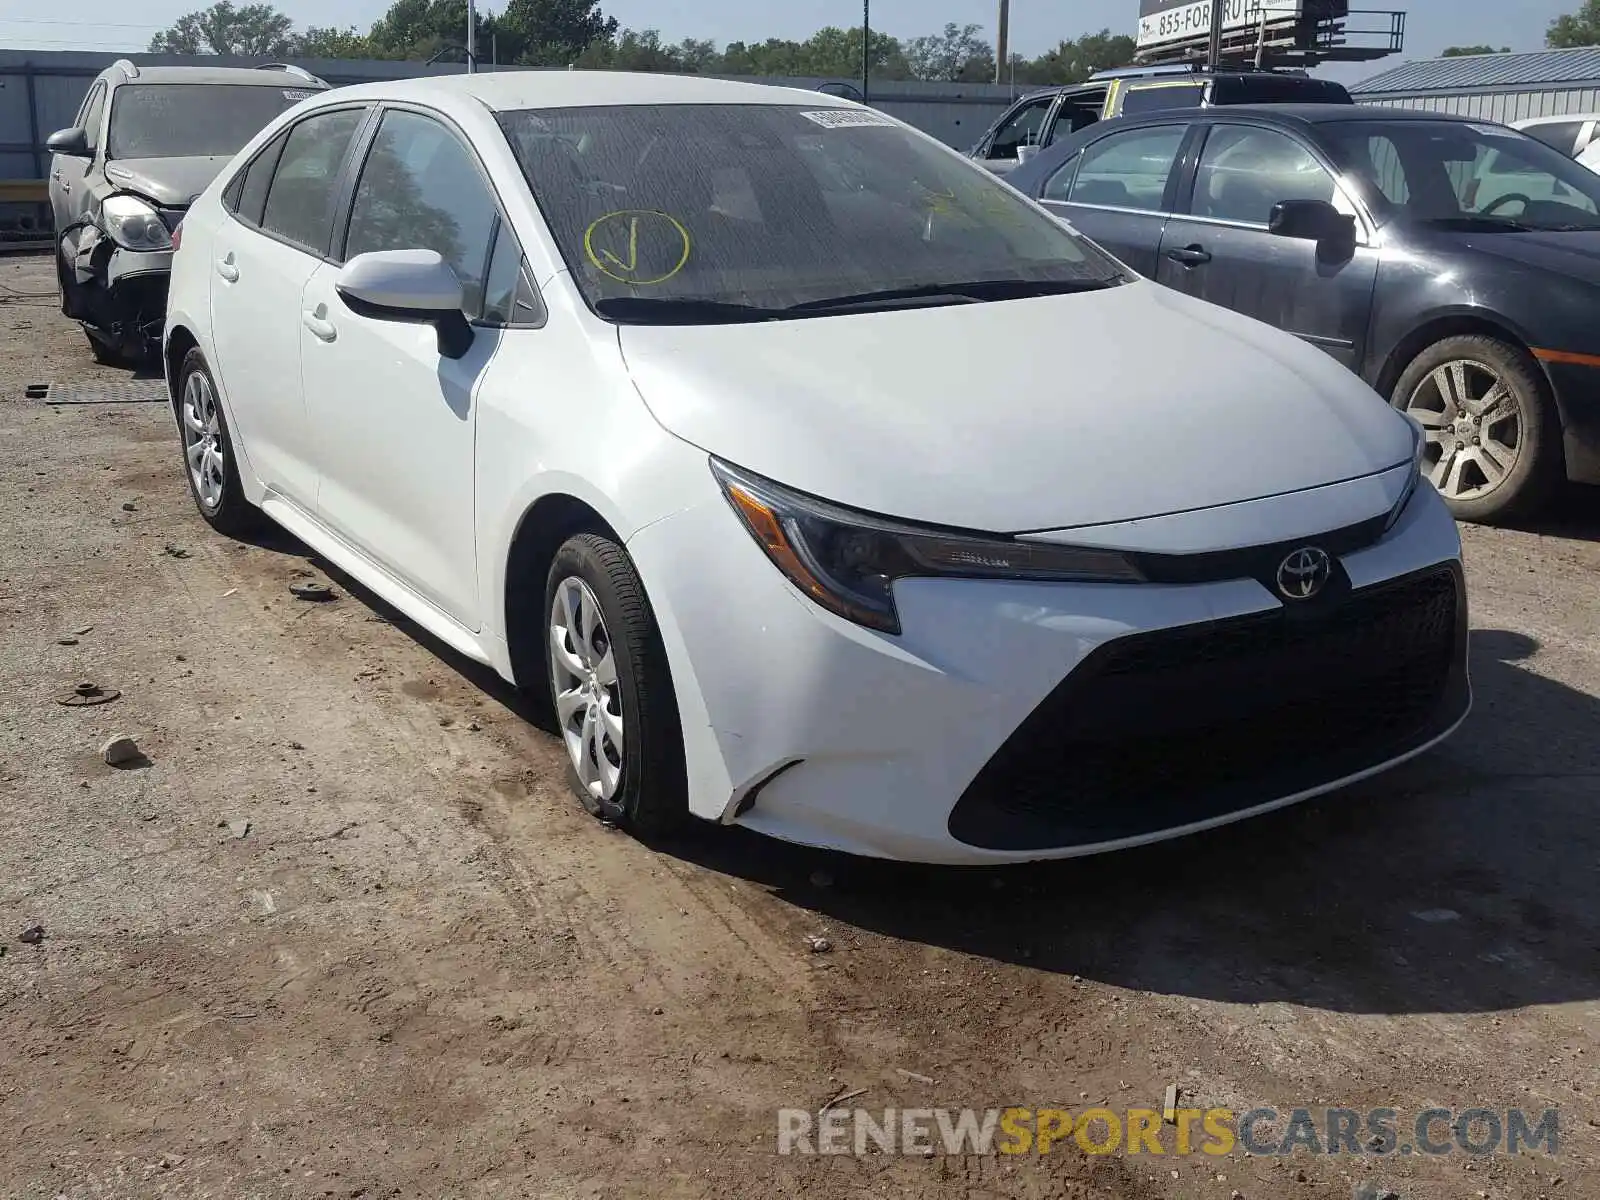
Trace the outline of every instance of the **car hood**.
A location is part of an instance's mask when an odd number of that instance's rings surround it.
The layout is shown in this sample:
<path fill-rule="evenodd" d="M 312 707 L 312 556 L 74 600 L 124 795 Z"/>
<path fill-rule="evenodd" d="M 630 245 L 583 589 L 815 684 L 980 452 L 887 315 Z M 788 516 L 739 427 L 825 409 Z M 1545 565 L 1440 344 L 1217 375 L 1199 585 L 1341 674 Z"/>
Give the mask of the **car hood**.
<path fill-rule="evenodd" d="M 1033 299 L 723 326 L 621 326 L 621 350 L 643 399 L 667 430 L 719 457 L 796 489 L 880 515 L 975 530 L 1019 532 L 1123 521 L 1249 500 L 1357 478 L 1409 460 L 1413 441 L 1407 423 L 1355 376 L 1301 340 L 1225 310 L 1142 281 L 1102 291 Z"/>
<path fill-rule="evenodd" d="M 1587 283 L 1600 284 L 1600 232 L 1553 232 L 1487 233 L 1483 232 L 1439 234 L 1457 248 L 1537 270 L 1550 272 Z"/>
<path fill-rule="evenodd" d="M 217 175 L 231 160 L 231 156 L 197 156 L 189 157 L 150 159 L 115 159 L 106 164 L 106 177 L 117 189 L 135 192 L 165 207 L 186 207 Z"/>

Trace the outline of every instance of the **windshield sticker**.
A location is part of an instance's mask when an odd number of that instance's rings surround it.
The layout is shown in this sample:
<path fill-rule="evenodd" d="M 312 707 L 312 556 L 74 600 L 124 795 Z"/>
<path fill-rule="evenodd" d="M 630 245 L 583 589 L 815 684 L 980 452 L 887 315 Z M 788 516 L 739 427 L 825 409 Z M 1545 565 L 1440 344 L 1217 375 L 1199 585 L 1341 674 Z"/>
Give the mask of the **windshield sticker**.
<path fill-rule="evenodd" d="M 1511 129 L 1492 125 L 1469 124 L 1467 128 L 1483 136 L 1500 137 L 1507 137 L 1516 132 Z"/>
<path fill-rule="evenodd" d="M 891 118 L 883 114 L 869 110 L 844 109 L 840 108 L 818 111 L 803 111 L 800 115 L 823 128 L 832 129 L 862 127 L 896 127 L 897 123 Z"/>
<path fill-rule="evenodd" d="M 281 93 L 284 99 L 297 102 L 311 97 L 317 94 L 315 90 L 301 89 L 283 89 Z"/>
<path fill-rule="evenodd" d="M 684 268 L 691 254 L 692 244 L 690 234 L 682 222 L 666 213 L 654 210 L 622 210 L 603 215 L 588 226 L 583 238 L 586 255 L 595 268 L 610 278 L 630 286 L 654 286 L 670 280 Z"/>

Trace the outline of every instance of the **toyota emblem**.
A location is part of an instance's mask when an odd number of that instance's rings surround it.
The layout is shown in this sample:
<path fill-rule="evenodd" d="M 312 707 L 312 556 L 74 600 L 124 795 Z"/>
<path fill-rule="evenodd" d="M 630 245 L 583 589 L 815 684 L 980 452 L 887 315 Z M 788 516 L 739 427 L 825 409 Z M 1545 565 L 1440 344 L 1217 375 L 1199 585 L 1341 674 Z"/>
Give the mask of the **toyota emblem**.
<path fill-rule="evenodd" d="M 1277 587 L 1282 596 L 1291 601 L 1305 601 L 1315 597 L 1327 586 L 1332 574 L 1332 560 L 1326 552 L 1316 547 L 1306 547 L 1293 552 L 1279 564 L 1276 576 Z"/>

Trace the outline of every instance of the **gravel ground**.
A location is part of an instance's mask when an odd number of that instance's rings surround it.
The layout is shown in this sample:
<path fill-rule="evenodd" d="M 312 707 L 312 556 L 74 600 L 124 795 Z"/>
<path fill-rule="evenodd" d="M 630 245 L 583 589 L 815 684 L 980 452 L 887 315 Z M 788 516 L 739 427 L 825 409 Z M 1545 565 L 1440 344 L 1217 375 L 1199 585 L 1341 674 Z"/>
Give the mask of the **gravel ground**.
<path fill-rule="evenodd" d="M 211 534 L 190 506 L 169 414 L 160 403 L 47 406 L 23 396 L 29 382 L 123 382 L 58 314 L 48 259 L 0 257 L 0 940 L 0 1195 L 11 1197 L 1170 1197 L 1350 1197 L 1360 1183 L 1415 1198 L 1600 1196 L 1596 1134 L 1600 800 L 1600 501 L 1575 491 L 1538 530 L 1467 530 L 1477 710 L 1448 746 L 1364 787 L 1217 833 L 1088 861 L 1000 871 L 934 870 L 839 859 L 710 828 L 657 852 L 588 820 L 564 792 L 560 747 L 526 720 L 510 692 L 284 537 L 237 545 Z M 1322 1106 L 1422 1108 L 1560 1109 L 1559 1156 L 1103 1156 L 778 1156 L 776 1113 L 865 1088 L 851 1104 L 891 1107 L 1154 1106 L 1173 1082 L 1193 1106 Z M 54 702 L 81 679 L 122 690 L 114 704 L 73 709 Z M 98 748 L 114 733 L 134 736 L 147 760 L 113 770 Z M 289 597 L 291 582 L 328 578 L 340 598 L 314 606 Z"/>

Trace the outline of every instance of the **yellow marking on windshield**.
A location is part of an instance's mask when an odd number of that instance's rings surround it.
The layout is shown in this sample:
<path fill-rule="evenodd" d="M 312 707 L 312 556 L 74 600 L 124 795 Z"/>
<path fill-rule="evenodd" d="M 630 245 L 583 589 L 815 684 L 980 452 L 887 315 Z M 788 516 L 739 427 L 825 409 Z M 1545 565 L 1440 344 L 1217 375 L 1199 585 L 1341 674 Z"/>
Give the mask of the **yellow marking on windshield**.
<path fill-rule="evenodd" d="M 692 253 L 692 238 L 683 223 L 669 214 L 655 210 L 619 210 L 602 215 L 587 227 L 583 240 L 586 255 L 595 268 L 610 278 L 632 286 L 651 286 L 666 282 L 683 269 Z M 647 230 L 653 225 L 659 228 L 664 222 L 681 240 L 681 252 L 670 267 L 662 271 L 663 262 L 641 264 L 639 238 L 641 223 Z M 619 253 L 622 229 L 626 227 L 625 254 Z M 609 240 L 610 245 L 597 244 Z"/>

